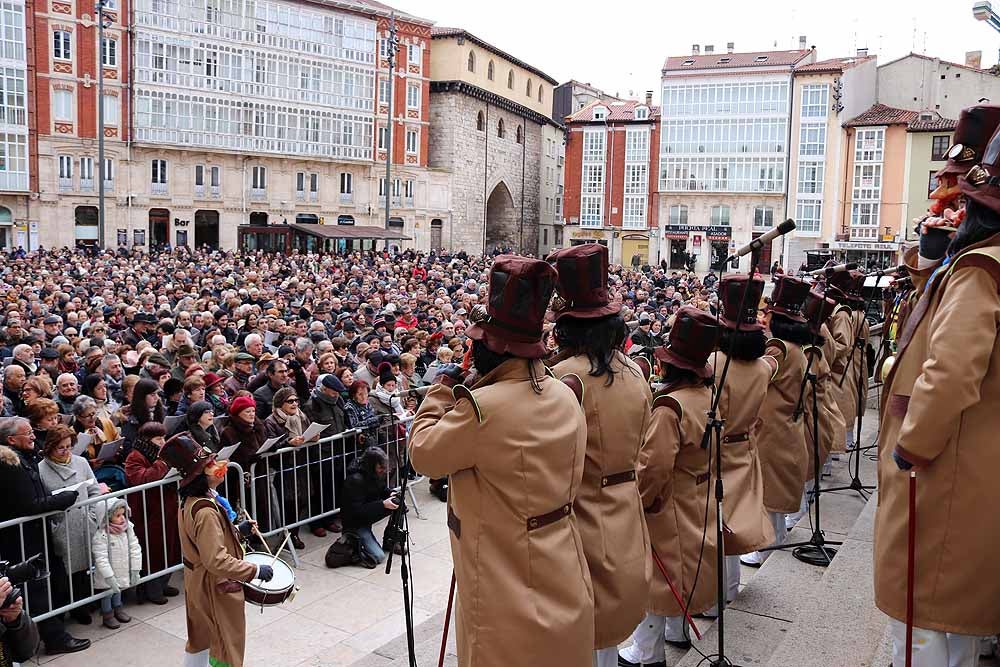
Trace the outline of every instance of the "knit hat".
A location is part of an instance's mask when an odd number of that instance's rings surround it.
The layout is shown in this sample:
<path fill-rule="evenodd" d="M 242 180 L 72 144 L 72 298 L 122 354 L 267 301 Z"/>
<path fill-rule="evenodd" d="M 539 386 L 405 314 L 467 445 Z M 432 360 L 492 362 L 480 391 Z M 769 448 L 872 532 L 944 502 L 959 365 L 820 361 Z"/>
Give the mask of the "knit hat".
<path fill-rule="evenodd" d="M 275 412 L 291 397 L 295 396 L 295 390 L 291 387 L 282 387 L 275 392 L 272 401 L 272 407 Z"/>
<path fill-rule="evenodd" d="M 213 405 L 207 401 L 198 401 L 189 406 L 186 416 L 188 425 L 196 423 L 204 413 L 213 411 Z"/>
<path fill-rule="evenodd" d="M 229 414 L 234 417 L 238 415 L 241 412 L 249 408 L 255 408 L 256 406 L 254 399 L 250 396 L 241 396 L 236 398 L 230 403 Z"/>
<path fill-rule="evenodd" d="M 379 367 L 379 384 L 384 386 L 388 381 L 396 381 L 396 377 L 392 372 L 391 365 L 384 363 Z"/>

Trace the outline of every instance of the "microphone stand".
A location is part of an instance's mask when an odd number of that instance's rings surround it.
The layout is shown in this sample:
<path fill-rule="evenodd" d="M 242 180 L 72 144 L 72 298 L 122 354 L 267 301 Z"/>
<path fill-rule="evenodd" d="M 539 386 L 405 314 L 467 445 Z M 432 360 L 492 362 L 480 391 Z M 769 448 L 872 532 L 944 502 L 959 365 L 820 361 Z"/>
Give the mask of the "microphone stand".
<path fill-rule="evenodd" d="M 408 457 L 405 446 L 398 462 L 401 480 L 397 500 L 397 508 L 390 516 L 382 541 L 387 554 L 385 573 L 390 574 L 395 547 L 400 544 L 400 567 L 409 667 L 417 667 L 415 648 L 415 635 L 413 621 L 412 598 L 410 590 L 409 544 L 406 499 L 407 486 L 409 478 L 407 473 Z M 395 414 L 390 405 L 390 427 L 392 437 L 396 437 L 398 426 Z"/>
<path fill-rule="evenodd" d="M 718 418 L 718 412 L 734 349 L 749 291 L 758 257 L 759 248 L 751 249 L 748 279 L 742 294 L 736 320 L 737 325 L 726 353 L 726 358 L 709 411 L 707 412 L 708 418 L 701 442 L 701 449 L 710 448 L 714 436 L 715 445 L 714 466 L 716 472 L 715 489 L 716 512 L 717 576 L 718 645 L 717 654 L 706 658 L 710 667 L 733 667 L 733 663 L 725 656 L 725 612 L 727 604 L 723 520 L 723 506 L 724 490 L 721 453 L 722 435 L 725 420 Z M 719 265 L 719 285 L 721 282 L 725 267 L 734 257 L 729 257 Z M 717 314 L 717 322 L 721 317 L 721 304 Z"/>

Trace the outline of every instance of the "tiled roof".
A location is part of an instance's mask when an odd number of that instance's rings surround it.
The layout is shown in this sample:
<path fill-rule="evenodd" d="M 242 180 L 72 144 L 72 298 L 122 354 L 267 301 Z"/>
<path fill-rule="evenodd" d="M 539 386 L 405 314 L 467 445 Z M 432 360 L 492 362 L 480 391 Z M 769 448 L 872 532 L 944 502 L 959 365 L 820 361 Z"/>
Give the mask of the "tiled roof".
<path fill-rule="evenodd" d="M 932 120 L 920 120 L 919 116 L 909 124 L 908 130 L 915 132 L 948 131 L 953 131 L 957 126 L 957 121 L 952 119 L 937 117 Z"/>
<path fill-rule="evenodd" d="M 817 62 L 800 65 L 795 68 L 795 73 L 809 73 L 842 72 L 857 65 L 871 60 L 875 60 L 875 56 L 865 56 L 863 57 L 846 57 L 829 59 Z"/>
<path fill-rule="evenodd" d="M 387 16 L 394 13 L 399 20 L 426 25 L 432 25 L 433 21 L 416 16 L 400 10 L 376 0 L 347 0 L 347 5 L 356 5 L 364 11 L 370 11 L 376 15 Z"/>
<path fill-rule="evenodd" d="M 579 122 L 589 122 L 594 121 L 593 112 L 596 107 L 603 106 L 608 109 L 607 122 L 613 122 L 632 121 L 636 120 L 634 113 L 637 107 L 645 106 L 644 102 L 629 100 L 627 101 L 607 103 L 600 101 L 595 101 L 566 118 L 566 123 Z M 659 116 L 660 108 L 656 106 L 651 106 L 649 120 Z"/>
<path fill-rule="evenodd" d="M 465 30 L 460 28 L 442 27 L 433 27 L 431 31 L 432 38 L 462 37 L 524 69 L 529 71 L 544 79 L 553 86 L 558 86 L 559 82 L 547 74 L 533 66 L 528 64 L 481 39 Z"/>
<path fill-rule="evenodd" d="M 662 71 L 698 70 L 728 68 L 779 66 L 789 66 L 794 65 L 807 57 L 813 52 L 808 49 L 787 51 L 768 51 L 741 53 L 727 53 L 723 52 L 699 55 L 679 56 L 672 56 L 667 58 L 663 66 Z"/>
<path fill-rule="evenodd" d="M 890 107 L 882 104 L 876 104 L 858 116 L 844 123 L 844 127 L 855 127 L 909 124 L 918 118 L 918 112 Z"/>

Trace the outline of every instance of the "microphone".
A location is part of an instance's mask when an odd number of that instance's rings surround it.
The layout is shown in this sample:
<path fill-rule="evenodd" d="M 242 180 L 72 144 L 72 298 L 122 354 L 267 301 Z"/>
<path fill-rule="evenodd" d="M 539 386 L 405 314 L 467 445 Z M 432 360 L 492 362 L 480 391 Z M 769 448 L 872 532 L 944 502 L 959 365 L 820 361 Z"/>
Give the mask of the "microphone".
<path fill-rule="evenodd" d="M 726 261 L 744 256 L 762 248 L 763 246 L 768 245 L 776 238 L 788 233 L 796 228 L 795 222 L 791 219 L 787 219 L 775 228 L 736 250 L 734 254 L 729 257 Z"/>
<path fill-rule="evenodd" d="M 398 398 L 410 396 L 415 394 L 420 395 L 425 394 L 433 385 L 425 385 L 420 387 L 398 391 L 390 396 Z"/>
<path fill-rule="evenodd" d="M 821 276 L 830 276 L 836 273 L 855 270 L 857 269 L 858 265 L 852 262 L 815 270 L 811 272 L 807 273 L 807 275 L 816 277 Z"/>
<path fill-rule="evenodd" d="M 905 265 L 898 265 L 898 266 L 887 268 L 877 270 L 867 274 L 869 276 L 880 276 L 895 273 L 899 273 L 903 275 L 908 275 L 909 268 Z"/>

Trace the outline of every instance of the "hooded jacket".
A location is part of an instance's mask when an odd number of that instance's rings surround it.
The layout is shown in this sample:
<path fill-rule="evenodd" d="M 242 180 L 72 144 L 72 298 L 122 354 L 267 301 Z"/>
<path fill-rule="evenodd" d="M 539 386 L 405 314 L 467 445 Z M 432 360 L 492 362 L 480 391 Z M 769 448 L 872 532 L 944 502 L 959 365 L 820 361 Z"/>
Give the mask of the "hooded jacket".
<path fill-rule="evenodd" d="M 130 513 L 124 498 L 118 497 L 103 503 L 97 503 L 98 527 L 92 538 L 92 551 L 95 569 L 93 577 L 95 589 L 102 589 L 112 588 L 110 581 L 115 580 L 122 591 L 130 586 L 130 575 L 132 571 L 139 572 L 142 568 L 142 551 L 132 523 L 129 519 Z M 109 518 L 119 506 L 126 508 L 126 530 L 118 534 L 112 533 L 108 528 Z"/>

